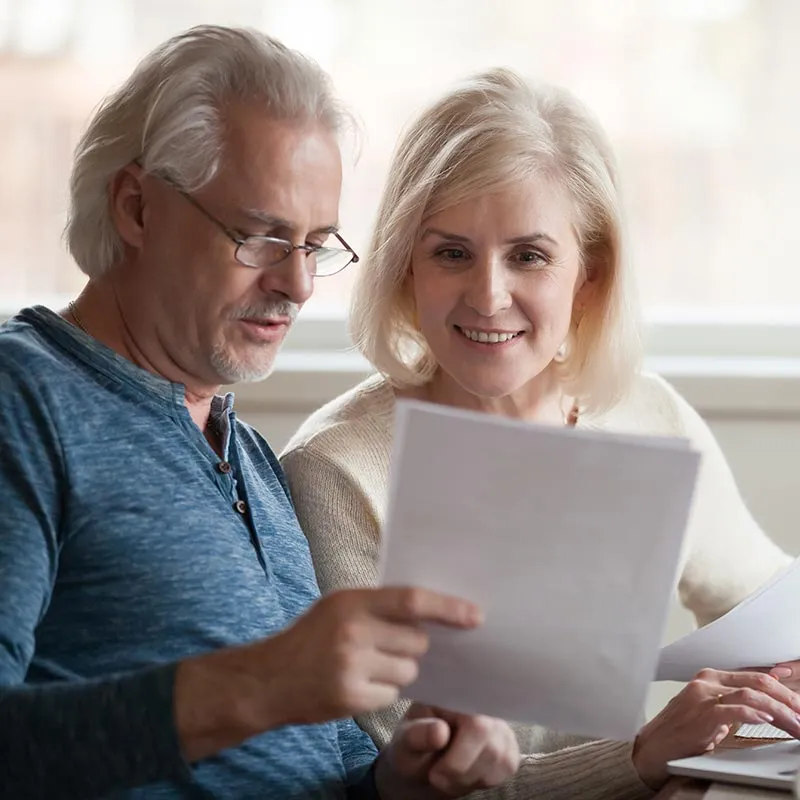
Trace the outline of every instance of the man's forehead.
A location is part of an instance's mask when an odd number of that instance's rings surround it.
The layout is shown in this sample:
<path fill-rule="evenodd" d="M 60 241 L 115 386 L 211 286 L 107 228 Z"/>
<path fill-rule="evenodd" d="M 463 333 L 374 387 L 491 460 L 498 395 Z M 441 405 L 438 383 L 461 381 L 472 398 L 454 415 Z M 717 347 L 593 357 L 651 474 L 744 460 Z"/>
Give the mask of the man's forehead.
<path fill-rule="evenodd" d="M 250 222 L 268 230 L 284 230 L 292 232 L 296 231 L 301 227 L 297 221 L 271 213 L 262 209 L 252 208 L 243 208 L 240 213 Z M 312 232 L 317 233 L 327 233 L 332 234 L 338 232 L 339 228 L 338 221 L 334 221 L 321 224 L 314 228 Z"/>
<path fill-rule="evenodd" d="M 338 229 L 338 209 L 341 186 L 341 160 L 338 142 L 334 134 L 317 124 L 277 121 L 262 113 L 234 110 L 224 143 L 222 163 L 216 184 L 230 207 L 234 208 L 242 223 L 248 223 L 259 230 L 302 231 L 330 231 Z"/>
<path fill-rule="evenodd" d="M 276 171 L 314 162 L 327 162 L 331 165 L 336 164 L 340 169 L 340 153 L 336 134 L 313 120 L 301 121 L 278 120 L 269 115 L 265 110 L 238 105 L 233 105 L 227 110 L 223 137 L 224 159 L 233 165 L 237 164 L 245 169 L 264 168 Z"/>

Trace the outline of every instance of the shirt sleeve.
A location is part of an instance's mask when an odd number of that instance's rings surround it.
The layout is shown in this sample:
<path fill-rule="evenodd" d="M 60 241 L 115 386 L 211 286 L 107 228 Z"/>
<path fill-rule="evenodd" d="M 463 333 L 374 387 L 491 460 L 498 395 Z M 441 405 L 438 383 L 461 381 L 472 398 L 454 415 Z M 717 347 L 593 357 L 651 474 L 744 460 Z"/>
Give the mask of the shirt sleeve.
<path fill-rule="evenodd" d="M 189 769 L 182 756 L 172 713 L 175 665 L 93 681 L 67 681 L 48 684 L 24 684 L 35 651 L 36 628 L 47 611 L 56 579 L 62 536 L 62 512 L 68 480 L 56 426 L 45 399 L 8 363 L 0 363 L 0 586 L 0 795 L 18 798 L 48 797 L 89 798 L 156 781 L 186 778 Z"/>
<path fill-rule="evenodd" d="M 348 798 L 355 800 L 378 800 L 378 795 L 374 779 L 374 766 L 378 753 L 376 748 L 369 736 L 351 719 L 344 719 L 337 722 L 339 744 L 347 776 Z"/>

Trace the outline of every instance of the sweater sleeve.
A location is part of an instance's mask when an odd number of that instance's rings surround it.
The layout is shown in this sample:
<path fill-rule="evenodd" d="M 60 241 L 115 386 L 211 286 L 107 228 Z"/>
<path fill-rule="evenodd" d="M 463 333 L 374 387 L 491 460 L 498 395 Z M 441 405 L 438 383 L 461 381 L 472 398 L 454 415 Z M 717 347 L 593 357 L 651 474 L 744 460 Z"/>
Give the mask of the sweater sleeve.
<path fill-rule="evenodd" d="M 380 523 L 371 503 L 352 475 L 328 457 L 305 446 L 299 446 L 284 453 L 281 458 L 301 525 L 308 539 L 321 590 L 325 593 L 348 587 L 367 587 L 377 585 L 379 577 Z M 595 741 L 546 753 L 525 755 L 519 774 L 502 787 L 474 794 L 481 800 L 524 800 L 535 795 L 560 800 L 635 800 L 652 796 L 652 792 L 641 782 L 632 762 L 631 744 L 606 741 Z M 410 704 L 404 699 L 381 711 L 359 716 L 356 720 L 381 749 L 388 743 Z"/>
<path fill-rule="evenodd" d="M 739 492 L 730 468 L 712 432 L 697 412 L 668 383 L 662 382 L 670 396 L 677 422 L 678 435 L 687 438 L 702 455 L 702 459 L 693 506 L 688 525 L 686 562 L 679 583 L 679 594 L 682 604 L 693 613 L 699 626 L 704 625 L 725 614 L 792 560 L 763 531 L 749 512 Z"/>
<path fill-rule="evenodd" d="M 90 798 L 163 779 L 181 779 L 188 773 L 174 728 L 172 712 L 174 665 L 95 681 L 67 681 L 48 684 L 24 684 L 34 654 L 37 625 L 47 610 L 56 578 L 61 544 L 63 492 L 66 481 L 57 433 L 44 404 L 0 366 L 0 386 L 13 386 L 14 391 L 0 391 L 0 628 L 0 795 L 18 798 L 47 797 Z"/>
<path fill-rule="evenodd" d="M 654 792 L 641 782 L 632 762 L 632 744 L 599 740 L 543 754 L 523 754 L 519 772 L 503 786 L 470 794 L 470 800 L 527 800 L 534 797 L 541 797 L 550 800 L 643 800 L 654 796 Z"/>
<path fill-rule="evenodd" d="M 379 580 L 380 524 L 364 492 L 357 487 L 352 477 L 339 465 L 306 447 L 299 447 L 282 454 L 281 460 L 301 527 L 307 538 L 320 590 L 324 594 L 344 588 L 363 588 L 376 586 Z M 385 746 L 410 705 L 409 701 L 401 700 L 383 710 L 359 716 L 357 721 L 379 747 Z"/>

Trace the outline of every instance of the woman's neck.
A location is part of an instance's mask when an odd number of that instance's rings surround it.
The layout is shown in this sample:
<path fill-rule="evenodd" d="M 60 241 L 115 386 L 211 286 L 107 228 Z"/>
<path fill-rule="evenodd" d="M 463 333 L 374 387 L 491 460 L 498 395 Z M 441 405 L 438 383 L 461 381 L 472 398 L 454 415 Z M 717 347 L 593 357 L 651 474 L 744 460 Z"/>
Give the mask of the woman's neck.
<path fill-rule="evenodd" d="M 558 425 L 569 424 L 569 417 L 574 405 L 574 399 L 565 395 L 560 383 L 549 370 L 511 394 L 499 397 L 489 397 L 477 395 L 468 391 L 441 370 L 434 375 L 429 383 L 402 394 L 431 402 L 513 418 Z"/>

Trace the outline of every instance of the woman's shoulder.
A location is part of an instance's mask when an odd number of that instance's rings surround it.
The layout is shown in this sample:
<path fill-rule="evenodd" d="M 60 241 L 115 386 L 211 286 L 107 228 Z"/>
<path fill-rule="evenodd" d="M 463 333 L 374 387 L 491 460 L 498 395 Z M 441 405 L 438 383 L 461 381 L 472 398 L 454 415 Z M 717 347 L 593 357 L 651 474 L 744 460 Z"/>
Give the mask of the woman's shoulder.
<path fill-rule="evenodd" d="M 294 452 L 301 450 L 309 451 L 318 456 L 329 458 L 342 451 L 352 452 L 358 449 L 359 443 L 366 440 L 374 445 L 375 441 L 386 441 L 390 446 L 394 415 L 395 397 L 392 387 L 382 375 L 372 375 L 356 386 L 330 401 L 308 417 L 291 438 L 281 454 L 282 460 Z"/>
<path fill-rule="evenodd" d="M 589 425 L 616 431 L 660 436 L 688 437 L 694 425 L 696 413 L 674 387 L 659 374 L 644 371 L 637 374 L 623 398 L 611 409 L 589 420 Z"/>

